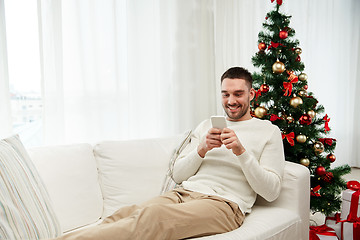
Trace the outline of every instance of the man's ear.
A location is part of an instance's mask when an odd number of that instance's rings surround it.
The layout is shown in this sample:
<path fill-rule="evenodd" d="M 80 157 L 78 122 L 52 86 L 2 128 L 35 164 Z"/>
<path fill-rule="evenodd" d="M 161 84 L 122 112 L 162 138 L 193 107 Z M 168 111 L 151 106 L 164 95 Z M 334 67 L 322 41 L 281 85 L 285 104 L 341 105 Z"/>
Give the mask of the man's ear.
<path fill-rule="evenodd" d="M 253 100 L 254 96 L 255 98 L 256 92 L 254 88 L 253 88 L 251 88 L 250 91 L 250 101 Z"/>

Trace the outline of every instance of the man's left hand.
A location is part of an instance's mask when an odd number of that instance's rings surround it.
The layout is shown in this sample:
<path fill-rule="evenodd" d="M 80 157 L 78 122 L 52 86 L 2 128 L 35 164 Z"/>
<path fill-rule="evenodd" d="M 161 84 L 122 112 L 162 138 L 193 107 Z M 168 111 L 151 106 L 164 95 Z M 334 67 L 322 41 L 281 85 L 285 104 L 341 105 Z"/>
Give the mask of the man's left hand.
<path fill-rule="evenodd" d="M 240 141 L 234 131 L 228 128 L 224 128 L 220 136 L 222 143 L 227 147 L 225 148 L 231 149 L 234 154 L 238 156 L 245 152 L 245 148 L 242 145 Z"/>

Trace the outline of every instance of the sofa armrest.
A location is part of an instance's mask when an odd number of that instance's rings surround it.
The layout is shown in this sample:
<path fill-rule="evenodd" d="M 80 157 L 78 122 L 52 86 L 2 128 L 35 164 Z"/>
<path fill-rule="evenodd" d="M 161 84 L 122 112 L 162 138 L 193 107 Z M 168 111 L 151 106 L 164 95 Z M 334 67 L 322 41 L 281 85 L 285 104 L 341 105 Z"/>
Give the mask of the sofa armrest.
<path fill-rule="evenodd" d="M 310 174 L 308 168 L 300 164 L 290 162 L 286 161 L 284 171 L 283 181 L 282 185 L 282 189 L 280 195 L 276 200 L 272 202 L 268 202 L 258 195 L 255 205 L 266 205 L 288 209 L 294 211 L 299 214 L 302 221 L 303 231 L 306 236 L 303 236 L 303 239 L 308 239 L 309 216 L 310 210 Z"/>

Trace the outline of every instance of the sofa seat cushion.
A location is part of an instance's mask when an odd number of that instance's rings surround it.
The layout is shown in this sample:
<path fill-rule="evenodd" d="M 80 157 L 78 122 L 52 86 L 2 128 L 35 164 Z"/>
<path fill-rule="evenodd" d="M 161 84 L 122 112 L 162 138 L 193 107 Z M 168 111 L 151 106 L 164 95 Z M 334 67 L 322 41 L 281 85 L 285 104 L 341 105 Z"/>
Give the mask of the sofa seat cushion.
<path fill-rule="evenodd" d="M 72 144 L 74 145 L 53 146 L 39 147 L 30 149 L 29 152 L 39 172 L 45 183 L 53 203 L 54 209 L 61 225 L 63 232 L 65 232 L 97 222 L 101 218 L 103 207 L 103 201 L 99 183 L 96 162 L 93 153 L 93 147 L 89 144 Z"/>
<path fill-rule="evenodd" d="M 206 237 L 198 238 L 196 239 L 207 240 L 213 239 L 222 240 L 235 240 L 239 239 L 246 240 L 258 240 L 273 239 L 280 240 L 297 239 L 301 239 L 301 234 L 299 225 L 301 224 L 300 216 L 293 211 L 288 210 L 283 208 L 267 206 L 254 206 L 252 212 L 246 216 L 242 226 L 235 230 L 227 233 L 210 236 Z"/>
<path fill-rule="evenodd" d="M 104 198 L 104 210 L 103 217 L 107 217 L 123 206 L 135 204 L 143 202 L 151 198 L 159 195 L 161 191 L 163 183 L 173 151 L 183 136 L 175 136 L 167 138 L 135 140 L 119 141 L 107 141 L 99 143 L 94 147 L 94 151 L 95 157 L 98 163 L 99 178 Z"/>

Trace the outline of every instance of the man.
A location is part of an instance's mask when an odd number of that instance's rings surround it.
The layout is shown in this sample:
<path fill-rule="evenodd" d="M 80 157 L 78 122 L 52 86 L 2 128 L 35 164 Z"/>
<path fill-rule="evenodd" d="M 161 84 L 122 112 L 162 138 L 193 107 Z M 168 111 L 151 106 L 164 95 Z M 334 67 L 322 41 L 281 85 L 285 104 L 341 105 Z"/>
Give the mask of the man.
<path fill-rule="evenodd" d="M 182 183 L 182 187 L 173 190 L 140 205 L 135 205 L 122 208 L 106 219 L 100 225 L 64 236 L 62 239 L 131 239 L 152 240 L 181 239 L 204 236 L 227 232 L 238 228 L 242 223 L 246 213 L 250 212 L 258 194 L 270 201 L 276 200 L 280 192 L 284 165 L 284 154 L 280 130 L 269 122 L 253 118 L 250 113 L 250 102 L 254 97 L 255 91 L 252 87 L 252 77 L 248 71 L 239 67 L 234 67 L 226 71 L 221 78 L 222 104 L 226 114 L 228 127 L 221 130 L 212 127 L 209 119 L 202 122 L 193 132 L 190 144 L 183 151 L 175 163 L 173 171 L 173 177 L 176 182 Z"/>

